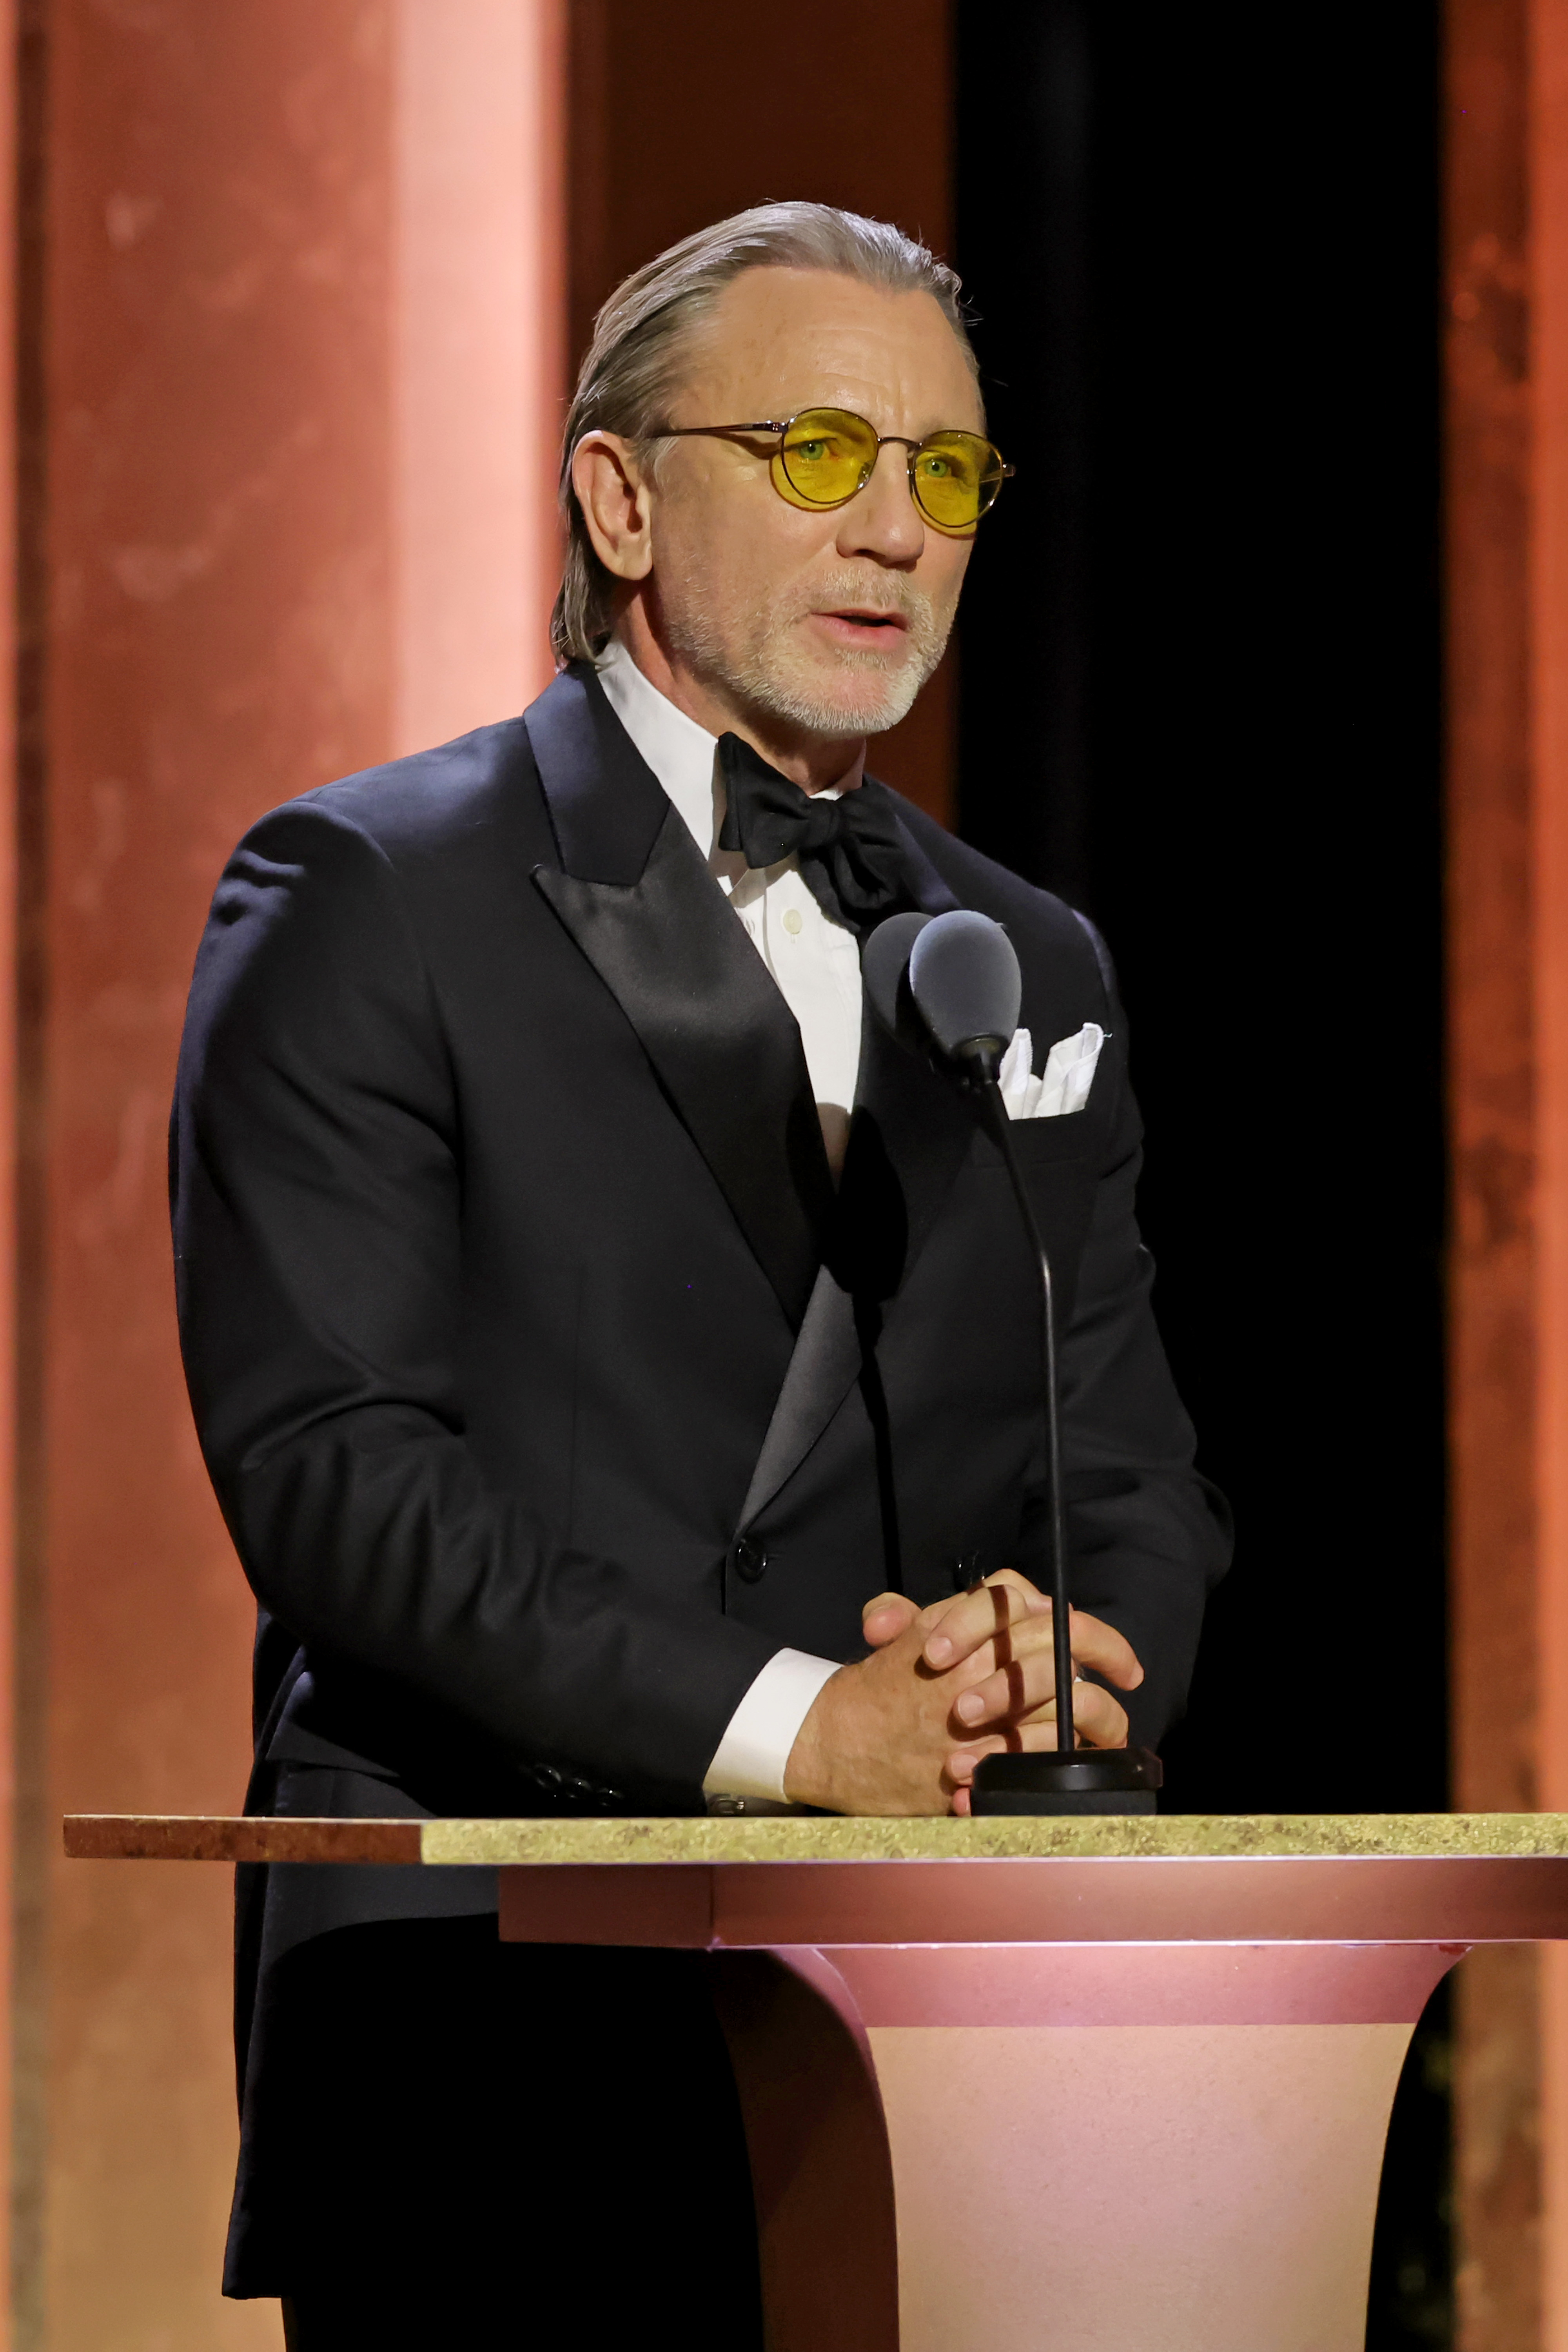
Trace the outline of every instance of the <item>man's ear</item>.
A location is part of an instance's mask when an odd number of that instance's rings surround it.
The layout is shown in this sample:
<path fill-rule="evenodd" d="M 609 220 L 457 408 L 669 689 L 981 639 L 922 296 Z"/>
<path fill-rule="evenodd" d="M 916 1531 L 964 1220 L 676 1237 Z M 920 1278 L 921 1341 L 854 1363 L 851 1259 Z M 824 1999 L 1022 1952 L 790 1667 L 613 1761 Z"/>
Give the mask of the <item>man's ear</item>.
<path fill-rule="evenodd" d="M 629 442 L 618 435 L 596 430 L 584 435 L 573 451 L 572 481 L 595 552 L 609 573 L 632 583 L 647 577 L 652 568 L 650 488 Z"/>

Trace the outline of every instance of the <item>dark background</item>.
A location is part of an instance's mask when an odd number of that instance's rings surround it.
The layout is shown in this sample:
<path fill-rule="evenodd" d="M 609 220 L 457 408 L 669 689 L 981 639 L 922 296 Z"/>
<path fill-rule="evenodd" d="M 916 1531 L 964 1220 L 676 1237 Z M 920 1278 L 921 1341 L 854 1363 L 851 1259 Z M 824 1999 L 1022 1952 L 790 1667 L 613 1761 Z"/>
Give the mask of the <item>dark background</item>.
<path fill-rule="evenodd" d="M 1149 1141 L 1142 1223 L 1158 1261 L 1160 1320 L 1207 1469 L 1237 1507 L 1237 1562 L 1213 1606 L 1189 1717 L 1165 1751 L 1171 1811 L 1423 1811 L 1446 1805 L 1442 1248 L 1437 13 L 1428 0 L 1284 11 L 1230 5 L 1187 12 L 1079 0 L 983 9 L 958 0 L 957 260 L 973 309 L 994 435 L 1019 472 L 983 531 L 961 620 L 960 825 L 966 837 L 1085 908 L 1106 932 L 1121 971 Z M 1445 2046 L 1440 2009 L 1429 2017 L 1402 2088 L 1384 2186 L 1371 2344 L 1447 2341 Z"/>
<path fill-rule="evenodd" d="M 1209 1471 L 1233 1497 L 1241 1531 L 1236 1570 L 1215 1605 L 1191 1716 L 1167 1759 L 1178 1810 L 1417 1810 L 1444 1804 L 1441 996 L 1437 559 L 1438 415 L 1434 9 L 1400 1 L 1299 15 L 1220 7 L 1191 16 L 1081 0 L 985 12 L 989 39 L 962 38 L 958 244 L 997 440 L 1020 470 L 982 532 L 962 619 L 960 822 L 967 837 L 1084 907 L 1105 929 L 1121 971 L 1150 1140 L 1143 1222 L 1160 1264 L 1160 1317 Z"/>

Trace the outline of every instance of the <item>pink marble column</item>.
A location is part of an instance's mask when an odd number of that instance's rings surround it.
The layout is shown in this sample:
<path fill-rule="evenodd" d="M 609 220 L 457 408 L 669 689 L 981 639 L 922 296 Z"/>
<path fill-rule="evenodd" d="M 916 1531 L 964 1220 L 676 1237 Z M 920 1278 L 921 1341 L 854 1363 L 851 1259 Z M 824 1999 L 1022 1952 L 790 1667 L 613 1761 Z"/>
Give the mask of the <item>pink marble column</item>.
<path fill-rule="evenodd" d="M 1559 0 L 1458 0 L 1446 13 L 1446 298 L 1450 1037 L 1454 1232 L 1451 1270 L 1455 1801 L 1463 1807 L 1529 1810 L 1568 1803 L 1568 12 Z M 1561 1954 L 1516 1949 L 1479 1956 L 1461 1979 L 1457 2086 L 1460 2341 L 1467 2352 L 1527 2352 L 1568 2342 L 1568 1979 Z"/>
<path fill-rule="evenodd" d="M 393 740 L 400 752 L 436 743 L 531 700 L 553 675 L 546 632 L 560 571 L 552 490 L 566 366 L 564 210 L 564 0 L 395 0 L 393 451 L 394 598 Z"/>
<path fill-rule="evenodd" d="M 562 360 L 560 0 L 37 0 L 23 106 L 40 174 L 29 223 L 43 276 L 25 290 L 44 471 L 24 473 L 26 542 L 35 552 L 22 901 L 28 975 L 23 1021 L 22 1809 L 17 2343 L 78 2352 L 134 2343 L 185 2352 L 278 2344 L 277 2307 L 224 2305 L 216 2290 L 235 2146 L 224 1874 L 58 1868 L 58 1816 L 80 1803 L 234 1808 L 247 1769 L 249 1601 L 195 1451 L 174 1340 L 163 1142 L 184 989 L 208 895 L 232 841 L 265 808 L 362 763 L 516 709 L 548 671 L 542 625 L 554 530 L 548 487 Z"/>

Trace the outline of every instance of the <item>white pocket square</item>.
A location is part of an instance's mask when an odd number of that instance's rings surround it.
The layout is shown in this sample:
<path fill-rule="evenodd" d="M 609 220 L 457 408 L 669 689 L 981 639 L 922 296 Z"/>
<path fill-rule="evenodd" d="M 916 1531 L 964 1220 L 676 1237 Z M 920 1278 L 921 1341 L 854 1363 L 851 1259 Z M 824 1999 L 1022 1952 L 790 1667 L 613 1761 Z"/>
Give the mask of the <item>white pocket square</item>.
<path fill-rule="evenodd" d="M 1100 1052 L 1107 1034 L 1097 1024 L 1088 1023 L 1076 1034 L 1051 1045 L 1043 1074 L 1037 1077 L 1032 1071 L 1032 1040 L 1028 1029 L 1016 1030 L 1000 1066 L 999 1084 L 1009 1118 L 1016 1120 L 1067 1115 L 1081 1110 L 1087 1103 Z"/>

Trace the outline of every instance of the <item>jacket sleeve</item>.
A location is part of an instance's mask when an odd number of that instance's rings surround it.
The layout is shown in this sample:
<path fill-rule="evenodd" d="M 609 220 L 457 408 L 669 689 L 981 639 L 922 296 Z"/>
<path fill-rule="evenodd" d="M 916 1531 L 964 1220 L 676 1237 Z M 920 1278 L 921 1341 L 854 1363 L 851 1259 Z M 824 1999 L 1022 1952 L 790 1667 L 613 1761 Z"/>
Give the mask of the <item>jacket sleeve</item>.
<path fill-rule="evenodd" d="M 1073 1603 L 1119 1628 L 1146 1669 L 1144 1682 L 1134 1693 L 1117 1693 L 1129 1712 L 1131 1742 L 1156 1747 L 1184 1709 L 1207 1594 L 1230 1565 L 1231 1519 L 1224 1496 L 1194 1467 L 1194 1433 L 1174 1388 L 1152 1312 L 1153 1262 L 1138 1232 L 1133 1201 L 1142 1159 L 1142 1124 L 1124 1076 L 1110 1146 L 1100 1171 L 1068 1328 L 1058 1340 L 1064 1496 Z M 1046 1497 L 1037 1484 L 1027 1507 L 1023 1555 L 1028 1573 L 1045 1573 Z"/>
<path fill-rule="evenodd" d="M 462 1295 L 462 1170 L 455 1083 L 437 1006 L 398 876 L 378 844 L 336 810 L 307 801 L 278 812 L 247 835 L 222 878 L 198 957 L 181 1055 L 171 1139 L 171 1181 L 180 1325 L 189 1387 L 205 1459 L 243 1565 L 261 1603 L 317 1655 L 467 1727 L 486 1748 L 582 1772 L 601 1782 L 698 1785 L 735 1706 L 777 1643 L 715 1612 L 659 1605 L 619 1561 L 561 1549 L 533 1518 L 529 1497 L 489 1486 L 466 1438 L 457 1360 Z"/>

